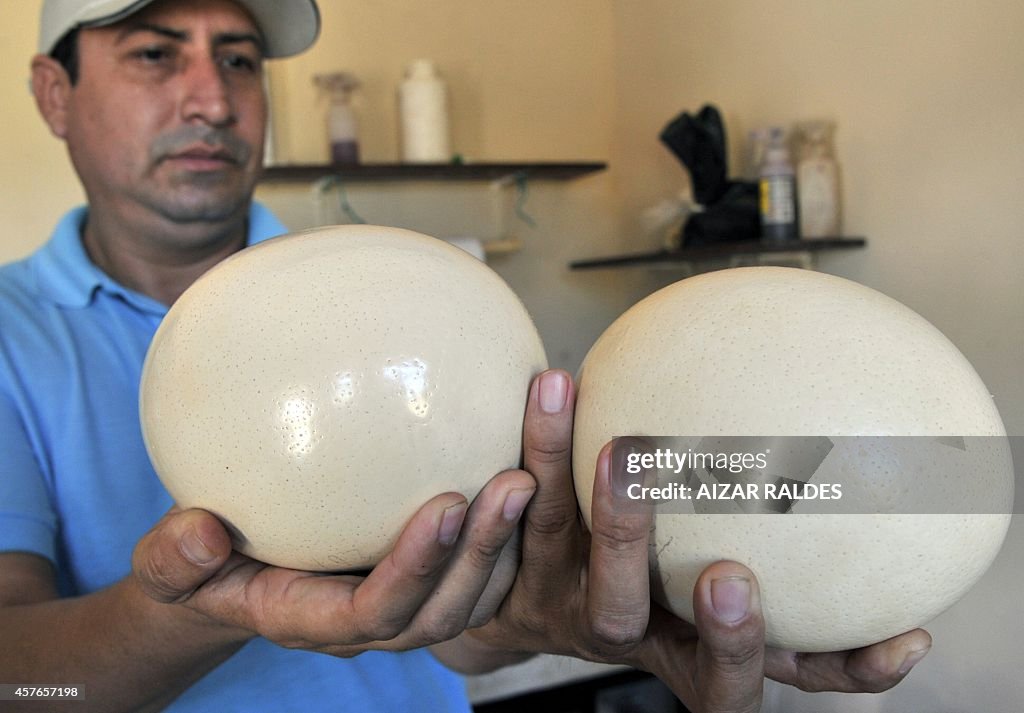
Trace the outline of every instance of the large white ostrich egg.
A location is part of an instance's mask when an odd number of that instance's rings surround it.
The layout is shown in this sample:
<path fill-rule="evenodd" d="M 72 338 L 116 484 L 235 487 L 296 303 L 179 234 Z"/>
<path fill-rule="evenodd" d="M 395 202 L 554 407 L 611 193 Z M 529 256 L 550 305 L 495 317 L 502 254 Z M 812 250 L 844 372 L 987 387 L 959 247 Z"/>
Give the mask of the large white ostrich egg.
<path fill-rule="evenodd" d="M 493 475 L 520 464 L 522 423 L 531 378 L 547 365 L 542 343 L 521 301 L 494 271 L 471 255 L 445 242 L 406 230 L 369 226 L 336 226 L 277 238 L 240 251 L 202 276 L 173 304 L 152 341 L 141 378 L 140 412 L 145 443 L 159 477 L 179 506 L 209 509 L 229 527 L 239 551 L 270 564 L 306 570 L 343 570 L 370 567 L 387 553 L 410 516 L 433 495 L 456 490 L 471 499 Z"/>
<path fill-rule="evenodd" d="M 603 445 L 619 436 L 686 437 L 696 444 L 709 437 L 754 437 L 753 442 L 801 436 L 828 443 L 815 478 L 842 478 L 844 502 L 797 501 L 786 511 L 751 510 L 743 500 L 684 511 L 652 501 L 656 515 L 651 545 L 652 587 L 656 599 L 683 618 L 693 622 L 693 588 L 701 571 L 716 560 L 731 559 L 750 567 L 759 580 L 768 644 L 799 651 L 844 650 L 874 643 L 923 625 L 961 597 L 987 570 L 1004 540 L 1012 509 L 1013 477 L 1005 431 L 991 395 L 967 360 L 937 328 L 901 303 L 855 282 L 808 270 L 758 267 L 718 271 L 676 282 L 635 305 L 608 328 L 591 349 L 581 368 L 574 439 L 574 478 L 582 512 L 589 523 L 596 458 Z"/>

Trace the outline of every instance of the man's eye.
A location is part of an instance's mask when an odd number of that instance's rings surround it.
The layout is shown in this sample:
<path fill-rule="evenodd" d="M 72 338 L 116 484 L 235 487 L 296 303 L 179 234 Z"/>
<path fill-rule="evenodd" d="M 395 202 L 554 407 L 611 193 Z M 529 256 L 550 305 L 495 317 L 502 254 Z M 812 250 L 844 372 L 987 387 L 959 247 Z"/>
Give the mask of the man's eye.
<path fill-rule="evenodd" d="M 170 53 L 166 49 L 159 47 L 146 47 L 138 50 L 134 53 L 137 58 L 148 63 L 158 63 L 166 60 L 170 57 Z"/>
<path fill-rule="evenodd" d="M 222 58 L 222 64 L 227 68 L 249 72 L 255 71 L 259 63 L 255 60 L 245 55 L 227 55 Z"/>

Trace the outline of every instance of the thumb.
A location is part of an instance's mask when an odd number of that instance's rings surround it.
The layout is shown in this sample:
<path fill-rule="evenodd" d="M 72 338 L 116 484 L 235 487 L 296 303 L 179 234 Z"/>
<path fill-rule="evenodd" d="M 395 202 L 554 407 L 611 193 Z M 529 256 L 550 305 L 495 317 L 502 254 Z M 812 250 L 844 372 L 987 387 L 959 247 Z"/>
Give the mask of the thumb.
<path fill-rule="evenodd" d="M 697 664 L 699 684 L 700 713 L 755 713 L 761 709 L 764 675 L 764 623 L 760 607 L 760 595 L 756 579 L 751 571 L 735 562 L 717 562 L 706 569 L 697 581 L 694 592 L 695 619 L 699 637 Z"/>
<path fill-rule="evenodd" d="M 136 579 L 144 592 L 154 600 L 165 603 L 179 602 L 188 598 L 192 592 L 218 571 L 232 553 L 231 537 L 217 518 L 208 512 L 196 509 L 184 510 L 173 508 L 138 543 L 132 556 L 132 568 Z"/>

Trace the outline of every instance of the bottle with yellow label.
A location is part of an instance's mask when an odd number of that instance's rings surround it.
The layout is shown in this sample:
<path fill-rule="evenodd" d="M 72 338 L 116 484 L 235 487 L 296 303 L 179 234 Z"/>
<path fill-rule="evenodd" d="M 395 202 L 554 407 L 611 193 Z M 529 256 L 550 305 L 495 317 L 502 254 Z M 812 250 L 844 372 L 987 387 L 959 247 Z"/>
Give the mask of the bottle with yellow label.
<path fill-rule="evenodd" d="M 785 141 L 785 132 L 782 128 L 774 127 L 769 130 L 768 140 L 759 169 L 759 187 L 761 230 L 761 238 L 767 240 L 789 240 L 798 238 L 798 222 L 797 215 L 795 173 Z"/>

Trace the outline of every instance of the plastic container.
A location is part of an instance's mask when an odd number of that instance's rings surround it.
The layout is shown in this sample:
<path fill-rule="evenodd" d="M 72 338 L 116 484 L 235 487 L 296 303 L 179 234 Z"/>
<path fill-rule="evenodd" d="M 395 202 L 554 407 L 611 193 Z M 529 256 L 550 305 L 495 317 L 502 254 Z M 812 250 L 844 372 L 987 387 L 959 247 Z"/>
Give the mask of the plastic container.
<path fill-rule="evenodd" d="M 841 203 L 839 187 L 839 172 L 832 145 L 834 126 L 831 122 L 816 121 L 802 124 L 798 128 L 802 139 L 797 168 L 797 180 L 801 237 L 810 239 L 841 236 Z"/>
<path fill-rule="evenodd" d="M 352 106 L 352 93 L 360 84 L 353 74 L 345 72 L 339 72 L 323 75 L 317 75 L 314 79 L 315 83 L 328 97 L 328 106 L 326 116 L 326 127 L 331 163 L 343 165 L 351 165 L 360 163 L 357 119 Z"/>
<path fill-rule="evenodd" d="M 399 88 L 399 104 L 401 135 L 401 157 L 405 163 L 423 163 L 448 162 L 451 158 L 450 137 L 446 86 L 430 60 L 416 60 L 410 64 Z"/>
<path fill-rule="evenodd" d="M 774 127 L 769 130 L 769 138 L 764 150 L 759 172 L 759 183 L 761 230 L 762 239 L 771 240 L 790 240 L 798 238 L 796 179 L 795 172 L 785 140 L 785 131 L 780 128 Z"/>

